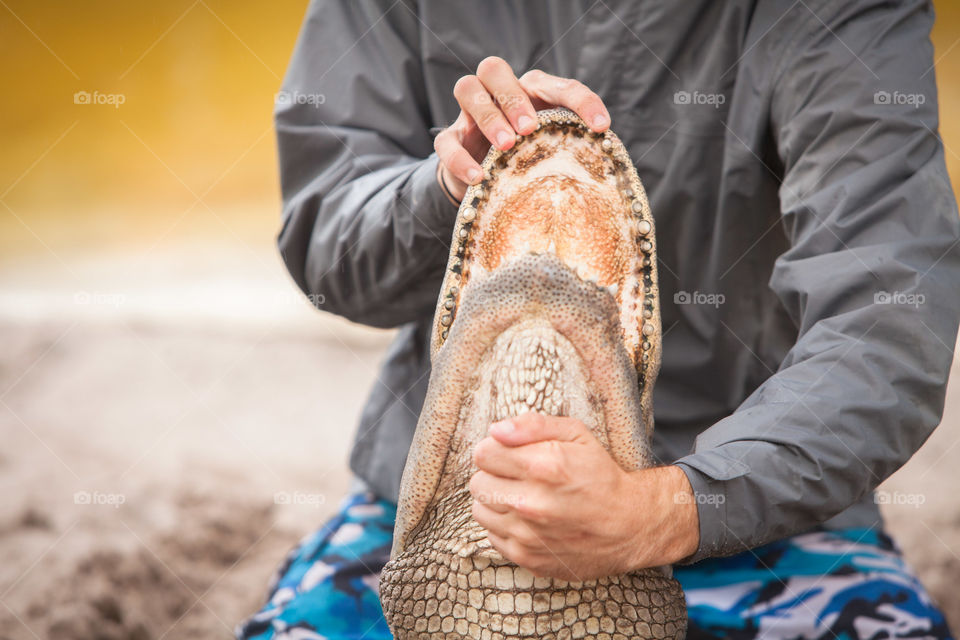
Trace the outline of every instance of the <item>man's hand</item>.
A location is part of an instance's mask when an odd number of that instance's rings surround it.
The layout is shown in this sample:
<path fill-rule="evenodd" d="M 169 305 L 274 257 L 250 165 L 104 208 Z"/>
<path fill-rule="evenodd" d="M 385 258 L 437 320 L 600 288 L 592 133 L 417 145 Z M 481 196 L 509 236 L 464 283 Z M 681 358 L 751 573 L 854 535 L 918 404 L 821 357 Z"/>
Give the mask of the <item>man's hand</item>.
<path fill-rule="evenodd" d="M 454 94 L 461 108 L 458 119 L 435 138 L 435 149 L 440 160 L 442 178 L 456 199 L 462 200 L 468 185 L 480 182 L 482 178 L 480 162 L 491 144 L 502 151 L 514 146 L 517 134 L 527 135 L 536 129 L 536 110 L 553 106 L 564 106 L 579 114 L 593 131 L 602 132 L 610 126 L 610 116 L 600 98 L 579 81 L 550 75 L 540 70 L 531 70 L 518 79 L 506 61 L 497 57 L 488 57 L 479 64 L 475 75 L 462 76 L 455 85 Z"/>
<path fill-rule="evenodd" d="M 491 425 L 490 435 L 477 444 L 473 458 L 480 470 L 471 478 L 469 488 L 473 498 L 473 517 L 488 530 L 490 542 L 508 559 L 538 575 L 578 581 L 676 562 L 695 552 L 699 543 L 699 522 L 692 490 L 684 472 L 674 465 L 631 472 L 624 471 L 580 420 L 529 413 Z"/>

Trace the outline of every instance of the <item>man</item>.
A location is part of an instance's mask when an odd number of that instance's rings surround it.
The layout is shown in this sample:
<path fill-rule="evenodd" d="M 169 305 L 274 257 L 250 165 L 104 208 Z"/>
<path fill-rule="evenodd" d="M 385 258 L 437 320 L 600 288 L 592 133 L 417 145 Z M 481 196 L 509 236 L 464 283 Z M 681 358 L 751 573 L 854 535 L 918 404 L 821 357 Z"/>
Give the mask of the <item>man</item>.
<path fill-rule="evenodd" d="M 245 638 L 388 637 L 374 588 L 388 549 L 400 476 L 429 375 L 428 334 L 457 207 L 466 185 L 479 179 L 477 162 L 491 143 L 505 149 L 532 127 L 533 109 L 556 104 L 574 109 L 598 132 L 613 125 L 635 161 L 657 222 L 664 332 L 662 369 L 655 390 L 655 450 L 663 465 L 625 478 L 578 422 L 527 418 L 509 421 L 478 446 L 474 514 L 506 557 L 547 575 L 584 574 L 673 563 L 689 602 L 689 637 L 950 637 L 944 620 L 885 533 L 872 490 L 908 459 L 939 423 L 960 310 L 960 227 L 940 144 L 930 29 L 934 17 L 929 2 L 743 0 L 726 2 L 408 2 L 312 2 L 276 113 L 284 204 L 280 249 L 293 279 L 326 310 L 369 325 L 400 328 L 361 419 L 350 462 L 361 484 L 332 521 L 293 552 L 276 578 L 268 605 L 237 631 Z M 510 507 L 479 505 L 491 490 L 536 497 L 543 508 L 536 518 Z M 535 463 L 556 470 L 551 481 L 521 472 Z M 584 454 L 592 456 L 590 482 L 580 482 Z"/>

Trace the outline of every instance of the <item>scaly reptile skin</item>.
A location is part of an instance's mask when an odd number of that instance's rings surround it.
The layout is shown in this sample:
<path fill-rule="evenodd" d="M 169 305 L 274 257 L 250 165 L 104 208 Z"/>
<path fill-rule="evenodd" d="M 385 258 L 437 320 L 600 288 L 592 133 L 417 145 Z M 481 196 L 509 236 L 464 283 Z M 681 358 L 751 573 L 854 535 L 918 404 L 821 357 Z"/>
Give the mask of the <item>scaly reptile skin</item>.
<path fill-rule="evenodd" d="M 667 567 L 653 568 L 591 581 L 573 582 L 538 577 L 508 561 L 492 547 L 483 528 L 472 518 L 468 481 L 476 470 L 471 453 L 491 422 L 529 411 L 574 417 L 584 422 L 624 470 L 650 467 L 651 397 L 660 361 L 661 341 L 653 222 L 643 187 L 621 141 L 611 132 L 594 135 L 572 111 L 557 109 L 539 112 L 539 128 L 505 153 L 492 149 L 484 161 L 485 180 L 468 189 L 458 215 L 448 267 L 437 308 L 432 339 L 433 368 L 426 398 L 403 475 L 391 559 L 382 572 L 379 589 L 385 615 L 396 639 L 607 638 L 682 638 L 687 628 L 683 593 Z"/>

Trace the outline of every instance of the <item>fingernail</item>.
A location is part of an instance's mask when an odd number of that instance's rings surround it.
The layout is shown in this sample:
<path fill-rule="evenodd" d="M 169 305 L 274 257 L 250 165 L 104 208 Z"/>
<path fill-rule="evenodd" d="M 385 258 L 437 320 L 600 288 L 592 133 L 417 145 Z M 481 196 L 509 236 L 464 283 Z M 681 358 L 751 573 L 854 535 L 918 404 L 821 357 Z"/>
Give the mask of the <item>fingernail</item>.
<path fill-rule="evenodd" d="M 482 178 L 482 173 L 479 169 L 473 168 L 467 171 L 467 177 L 471 184 L 475 184 Z"/>
<path fill-rule="evenodd" d="M 518 128 L 523 131 L 526 131 L 532 128 L 533 124 L 533 119 L 526 115 L 521 115 L 518 119 Z"/>
<path fill-rule="evenodd" d="M 598 114 L 593 119 L 593 126 L 596 128 L 601 128 L 606 126 L 609 124 L 609 120 L 606 115 Z"/>
<path fill-rule="evenodd" d="M 511 433 L 515 430 L 515 426 L 513 422 L 509 420 L 504 420 L 491 424 L 490 431 L 493 434 L 506 435 Z"/>
<path fill-rule="evenodd" d="M 496 137 L 498 147 L 504 148 L 512 141 L 514 137 L 505 131 L 500 131 Z"/>

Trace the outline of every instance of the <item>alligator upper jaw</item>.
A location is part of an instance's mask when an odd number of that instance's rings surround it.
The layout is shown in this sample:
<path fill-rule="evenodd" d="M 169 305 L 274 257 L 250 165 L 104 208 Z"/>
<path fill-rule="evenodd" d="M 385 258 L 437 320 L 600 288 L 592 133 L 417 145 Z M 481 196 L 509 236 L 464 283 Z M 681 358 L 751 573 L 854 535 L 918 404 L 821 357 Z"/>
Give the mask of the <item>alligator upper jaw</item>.
<path fill-rule="evenodd" d="M 393 555 L 403 552 L 408 538 L 437 499 L 442 477 L 446 477 L 443 494 L 462 489 L 473 470 L 471 456 L 473 445 L 484 436 L 491 421 L 527 410 L 570 415 L 582 420 L 605 443 L 614 459 L 628 471 L 648 464 L 648 434 L 643 425 L 635 368 L 623 345 L 617 305 L 609 290 L 583 280 L 555 254 L 528 254 L 510 262 L 473 284 L 462 299 L 457 318 L 442 349 L 435 356 L 430 384 L 402 481 Z M 519 385 L 510 380 L 510 369 L 529 371 L 530 386 Z M 557 386 L 553 393 L 528 395 L 540 380 Z"/>

